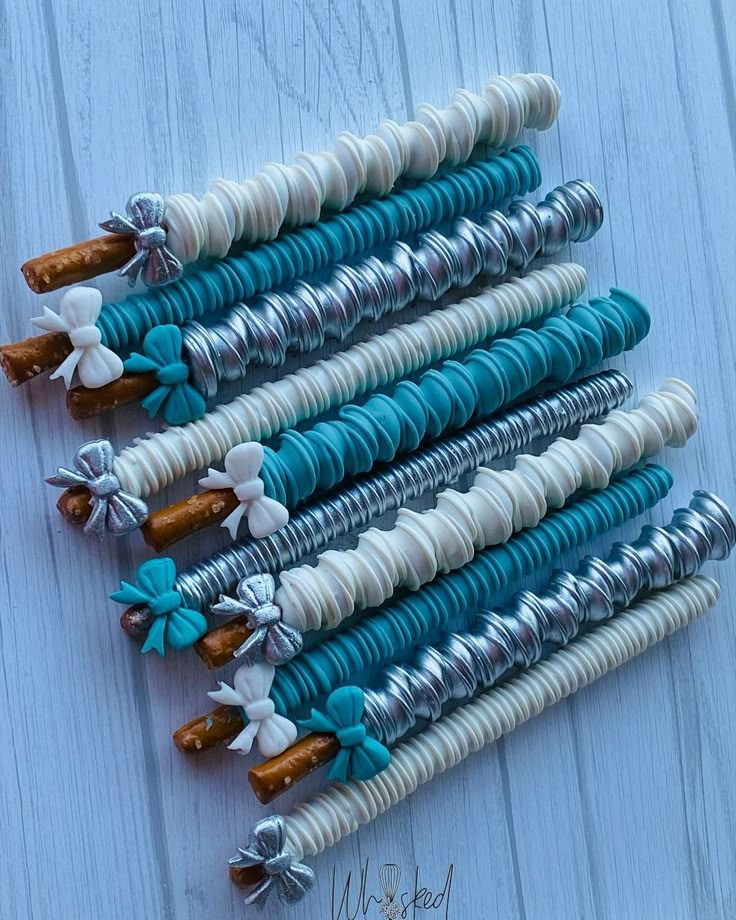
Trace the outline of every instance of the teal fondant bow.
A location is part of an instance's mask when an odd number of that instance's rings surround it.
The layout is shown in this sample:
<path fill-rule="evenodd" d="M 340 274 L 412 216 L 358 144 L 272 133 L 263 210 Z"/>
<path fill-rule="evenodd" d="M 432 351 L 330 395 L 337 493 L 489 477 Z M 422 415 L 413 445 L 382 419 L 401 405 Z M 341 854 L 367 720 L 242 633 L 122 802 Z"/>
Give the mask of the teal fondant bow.
<path fill-rule="evenodd" d="M 137 569 L 138 587 L 121 580 L 121 589 L 112 593 L 109 597 L 116 602 L 126 604 L 142 604 L 147 606 L 153 615 L 153 620 L 142 649 L 144 653 L 154 649 L 163 657 L 166 645 L 175 649 L 188 648 L 206 632 L 207 622 L 202 613 L 183 607 L 180 594 L 174 588 L 176 573 L 175 564 L 171 558 L 164 557 L 145 561 Z"/>
<path fill-rule="evenodd" d="M 182 334 L 180 328 L 171 324 L 152 327 L 143 340 L 143 354 L 134 352 L 124 363 L 125 370 L 134 373 L 154 373 L 160 385 L 141 402 L 152 418 L 163 407 L 164 420 L 171 425 L 180 425 L 201 417 L 206 411 L 205 398 L 188 382 L 189 369 L 182 359 Z"/>
<path fill-rule="evenodd" d="M 333 691 L 325 702 L 325 713 L 312 709 L 311 719 L 299 722 L 302 726 L 312 731 L 335 733 L 341 747 L 328 773 L 328 778 L 344 782 L 350 777 L 361 781 L 370 779 L 388 767 L 391 758 L 389 750 L 381 743 L 367 734 L 365 726 L 361 721 L 364 709 L 364 694 L 358 687 L 348 686 Z"/>

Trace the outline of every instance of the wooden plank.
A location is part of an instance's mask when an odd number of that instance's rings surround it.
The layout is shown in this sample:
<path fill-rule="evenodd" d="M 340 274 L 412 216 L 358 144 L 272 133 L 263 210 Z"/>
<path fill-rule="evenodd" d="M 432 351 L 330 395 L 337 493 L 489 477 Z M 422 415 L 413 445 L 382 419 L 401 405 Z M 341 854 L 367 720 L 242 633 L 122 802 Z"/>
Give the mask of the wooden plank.
<path fill-rule="evenodd" d="M 547 70 L 561 83 L 565 99 L 558 126 L 528 138 L 541 158 L 545 188 L 578 176 L 593 180 L 606 200 L 607 224 L 594 240 L 569 252 L 589 269 L 591 294 L 620 283 L 653 308 L 653 334 L 634 354 L 613 363 L 632 374 L 641 393 L 673 373 L 695 384 L 703 407 L 702 431 L 688 450 L 667 454 L 677 477 L 672 499 L 651 516 L 660 522 L 698 486 L 708 486 L 734 502 L 735 337 L 731 316 L 736 270 L 733 57 L 736 41 L 734 5 L 715 1 L 592 4 L 462 0 L 236 3 L 83 4 L 78 0 L 33 0 L 0 7 L 0 45 L 6 65 L 0 113 L 4 160 L 0 334 L 5 341 L 22 338 L 42 303 L 57 304 L 61 291 L 40 300 L 27 290 L 17 268 L 28 256 L 90 234 L 96 223 L 138 189 L 203 191 L 215 175 L 248 176 L 269 160 L 289 161 L 300 149 L 323 150 L 342 129 L 366 134 L 383 116 L 405 121 L 422 100 L 442 106 L 457 85 L 476 90 L 495 72 Z M 149 553 L 139 540 L 95 545 L 63 526 L 52 505 L 56 495 L 39 482 L 84 439 L 105 435 L 121 446 L 153 424 L 137 409 L 75 427 L 63 410 L 62 386 L 39 381 L 14 392 L 2 389 L 4 517 L 2 521 L 0 738 L 0 915 L 16 918 L 242 917 L 241 897 L 228 886 L 224 862 L 263 810 L 244 783 L 247 762 L 221 750 L 191 762 L 170 744 L 171 729 L 204 707 L 214 680 L 191 654 L 143 659 L 121 634 L 107 593 Z M 421 882 L 436 890 L 453 862 L 455 870 L 449 916 L 728 918 L 736 911 L 736 801 L 731 778 L 736 774 L 736 676 L 732 664 L 736 586 L 732 561 L 716 569 L 724 584 L 723 603 L 709 618 L 435 783 L 328 854 L 313 860 L 319 883 L 299 916 L 329 918 L 333 869 L 337 890 L 369 860 L 368 890 L 379 892 L 378 867 L 398 863 L 406 885 L 418 864 Z M 225 543 L 223 533 L 199 535 L 173 552 L 181 566 Z M 108 276 L 98 285 L 109 298 L 125 292 L 123 281 Z M 191 490 L 196 476 L 168 491 L 173 498 Z M 255 370 L 253 383 L 273 373 Z"/>

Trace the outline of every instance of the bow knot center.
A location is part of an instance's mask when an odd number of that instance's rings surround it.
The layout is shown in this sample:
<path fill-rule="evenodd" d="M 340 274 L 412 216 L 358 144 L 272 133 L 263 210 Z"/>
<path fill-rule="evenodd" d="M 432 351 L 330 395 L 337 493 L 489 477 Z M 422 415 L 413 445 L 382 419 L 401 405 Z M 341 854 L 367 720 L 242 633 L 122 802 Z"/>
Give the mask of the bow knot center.
<path fill-rule="evenodd" d="M 269 627 L 281 621 L 281 609 L 277 605 L 271 604 L 267 604 L 259 607 L 254 610 L 249 612 L 247 616 L 247 623 L 250 629 L 256 629 L 262 627 Z"/>
<path fill-rule="evenodd" d="M 236 496 L 240 502 L 253 501 L 262 498 L 264 494 L 264 484 L 262 480 L 258 478 L 253 479 L 236 485 L 233 490 Z"/>
<path fill-rule="evenodd" d="M 262 867 L 265 873 L 269 876 L 280 876 L 290 869 L 293 861 L 292 857 L 286 853 L 281 853 L 263 861 Z"/>
<path fill-rule="evenodd" d="M 99 345 L 101 342 L 101 332 L 97 326 L 93 325 L 85 325 L 71 330 L 68 334 L 72 345 L 76 348 L 87 348 Z"/>
<path fill-rule="evenodd" d="M 173 589 L 162 594 L 154 599 L 149 603 L 149 607 L 154 616 L 164 615 L 168 614 L 181 607 L 182 602 L 180 594 Z"/>
<path fill-rule="evenodd" d="M 96 498 L 106 498 L 119 491 L 120 487 L 120 483 L 117 477 L 112 473 L 105 473 L 95 478 L 88 480 L 86 484 L 91 494 Z"/>
<path fill-rule="evenodd" d="M 166 241 L 166 231 L 160 226 L 153 226 L 140 231 L 137 236 L 137 242 L 139 247 L 143 249 L 149 250 L 163 247 Z"/>
<path fill-rule="evenodd" d="M 272 717 L 275 712 L 275 705 L 271 699 L 267 698 L 254 701 L 243 707 L 249 721 L 254 722 L 260 722 Z"/>
<path fill-rule="evenodd" d="M 337 739 L 342 747 L 354 747 L 363 743 L 367 734 L 366 727 L 361 723 L 339 729 L 336 733 Z"/>
<path fill-rule="evenodd" d="M 156 377 L 161 384 L 171 386 L 187 382 L 189 375 L 189 368 L 184 362 L 176 362 L 162 367 L 156 371 Z"/>

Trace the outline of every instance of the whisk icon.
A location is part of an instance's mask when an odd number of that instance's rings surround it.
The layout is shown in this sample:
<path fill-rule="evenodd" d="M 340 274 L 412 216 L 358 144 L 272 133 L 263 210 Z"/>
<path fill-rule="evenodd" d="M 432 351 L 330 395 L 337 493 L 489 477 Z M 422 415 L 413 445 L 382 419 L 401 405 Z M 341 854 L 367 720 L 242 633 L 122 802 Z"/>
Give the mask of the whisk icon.
<path fill-rule="evenodd" d="M 401 875 L 401 870 L 399 866 L 395 864 L 383 864 L 379 870 L 379 876 L 380 882 L 384 895 L 379 905 L 379 909 L 381 916 L 388 920 L 398 920 L 402 913 L 402 906 L 394 900 Z"/>

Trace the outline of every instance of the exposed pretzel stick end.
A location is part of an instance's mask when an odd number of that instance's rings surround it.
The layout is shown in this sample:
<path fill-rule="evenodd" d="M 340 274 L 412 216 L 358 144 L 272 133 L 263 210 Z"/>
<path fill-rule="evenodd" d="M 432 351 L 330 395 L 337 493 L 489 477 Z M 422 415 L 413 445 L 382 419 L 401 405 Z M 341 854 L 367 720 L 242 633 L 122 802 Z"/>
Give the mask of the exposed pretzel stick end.
<path fill-rule="evenodd" d="M 12 386 L 17 386 L 47 371 L 58 367 L 73 350 L 70 340 L 65 333 L 53 332 L 26 339 L 20 342 L 0 346 L 0 365 L 8 380 Z"/>
<path fill-rule="evenodd" d="M 103 387 L 92 389 L 82 386 L 75 387 L 67 391 L 66 404 L 70 415 L 76 420 L 84 420 L 108 413 L 120 407 L 141 400 L 155 389 L 158 384 L 154 373 L 126 374 Z"/>
<path fill-rule="evenodd" d="M 57 502 L 57 508 L 64 519 L 76 526 L 83 526 L 87 521 L 91 513 L 91 497 L 87 486 L 80 485 L 69 488 L 64 491 Z"/>
<path fill-rule="evenodd" d="M 133 236 L 107 233 L 103 236 L 95 238 L 35 257 L 25 262 L 21 267 L 21 271 L 28 285 L 35 293 L 42 294 L 110 272 L 122 266 L 136 254 L 135 245 Z"/>
<path fill-rule="evenodd" d="M 261 803 L 268 804 L 314 771 L 335 758 L 340 749 L 340 743 L 335 735 L 330 733 L 313 733 L 305 736 L 281 754 L 257 765 L 249 770 L 248 779 L 252 789 Z"/>
<path fill-rule="evenodd" d="M 251 633 L 244 616 L 239 616 L 209 631 L 200 639 L 194 645 L 195 650 L 201 659 L 209 669 L 219 668 L 233 659 L 235 651 L 244 643 Z"/>
<path fill-rule="evenodd" d="M 179 728 L 173 734 L 173 740 L 177 748 L 184 753 L 193 753 L 213 747 L 231 740 L 244 728 L 244 722 L 239 712 L 235 707 L 227 706 L 219 706 L 206 715 L 197 717 Z"/>
<path fill-rule="evenodd" d="M 144 641 L 153 620 L 153 615 L 148 607 L 144 605 L 136 605 L 126 609 L 121 615 L 120 620 L 121 627 L 131 638 Z"/>
<path fill-rule="evenodd" d="M 249 867 L 239 867 L 231 866 L 229 870 L 231 880 L 236 886 L 244 888 L 257 884 L 264 876 L 263 868 L 259 865 Z"/>
<path fill-rule="evenodd" d="M 216 489 L 199 493 L 151 514 L 141 529 L 146 543 L 158 552 L 178 541 L 206 527 L 223 521 L 237 506 L 239 501 L 232 489 Z"/>

